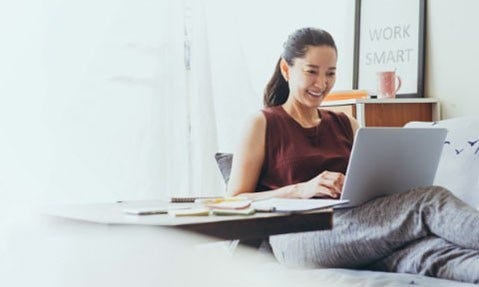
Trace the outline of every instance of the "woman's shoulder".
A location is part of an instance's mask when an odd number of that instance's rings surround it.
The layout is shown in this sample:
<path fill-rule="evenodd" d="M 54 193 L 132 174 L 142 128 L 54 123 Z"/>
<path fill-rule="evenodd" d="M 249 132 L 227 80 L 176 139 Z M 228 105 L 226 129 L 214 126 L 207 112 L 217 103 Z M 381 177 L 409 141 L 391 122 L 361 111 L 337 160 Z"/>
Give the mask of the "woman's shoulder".
<path fill-rule="evenodd" d="M 276 106 L 266 107 L 261 110 L 261 112 L 268 123 L 279 121 L 283 121 L 288 118 L 290 116 L 286 113 L 281 105 L 278 106 Z"/>
<path fill-rule="evenodd" d="M 252 131 L 260 131 L 265 130 L 266 126 L 266 118 L 263 112 L 261 110 L 250 115 L 246 121 L 246 129 Z"/>
<path fill-rule="evenodd" d="M 247 121 L 248 130 L 262 133 L 266 132 L 267 126 L 274 126 L 279 124 L 284 121 L 285 116 L 283 108 L 280 106 L 274 106 L 272 107 L 266 107 L 255 113 L 251 115 Z"/>

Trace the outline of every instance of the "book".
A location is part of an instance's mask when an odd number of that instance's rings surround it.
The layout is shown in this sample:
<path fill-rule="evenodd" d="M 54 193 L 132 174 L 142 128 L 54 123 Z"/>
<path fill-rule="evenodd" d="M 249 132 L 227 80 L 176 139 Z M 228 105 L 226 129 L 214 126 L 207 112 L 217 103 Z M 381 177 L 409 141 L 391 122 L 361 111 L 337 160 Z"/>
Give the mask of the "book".
<path fill-rule="evenodd" d="M 364 99 L 368 97 L 368 92 L 363 90 L 346 90 L 342 91 L 334 91 L 327 95 L 324 99 L 324 101 L 335 101 L 339 100 L 360 99 Z"/>

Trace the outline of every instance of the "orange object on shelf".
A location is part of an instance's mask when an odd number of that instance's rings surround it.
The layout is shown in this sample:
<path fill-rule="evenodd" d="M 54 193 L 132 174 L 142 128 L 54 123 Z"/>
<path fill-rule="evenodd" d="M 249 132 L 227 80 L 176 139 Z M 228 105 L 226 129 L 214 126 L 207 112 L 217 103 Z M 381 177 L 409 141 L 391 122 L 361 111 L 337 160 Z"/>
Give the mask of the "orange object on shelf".
<path fill-rule="evenodd" d="M 368 98 L 368 92 L 364 90 L 345 90 L 341 91 L 334 91 L 329 94 L 325 97 L 324 101 L 335 101 L 340 100 L 357 99 L 361 99 Z"/>

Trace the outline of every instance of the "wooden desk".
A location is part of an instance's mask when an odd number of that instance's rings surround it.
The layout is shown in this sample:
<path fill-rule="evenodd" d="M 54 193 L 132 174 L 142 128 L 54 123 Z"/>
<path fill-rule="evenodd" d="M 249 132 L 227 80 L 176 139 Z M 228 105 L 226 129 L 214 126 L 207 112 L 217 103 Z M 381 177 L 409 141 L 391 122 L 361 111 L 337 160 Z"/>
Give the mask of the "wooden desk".
<path fill-rule="evenodd" d="M 46 214 L 72 219 L 112 225 L 123 224 L 149 225 L 191 231 L 222 239 L 240 239 L 244 240 L 266 238 L 271 235 L 278 234 L 330 229 L 332 228 L 332 219 L 333 209 L 328 209 L 298 214 L 270 213 L 257 213 L 251 216 L 204 216 L 172 217 L 166 214 L 154 215 L 129 215 L 123 212 L 124 209 L 135 207 L 159 207 L 169 204 L 163 201 L 136 201 L 132 202 L 96 204 L 66 205 L 51 207 L 46 210 Z"/>
<path fill-rule="evenodd" d="M 345 100 L 323 102 L 321 108 L 345 113 L 357 119 L 361 127 L 372 126 L 381 126 L 400 127 L 411 121 L 433 121 L 440 120 L 440 105 L 438 100 L 430 98 L 398 98 L 396 99 L 367 99 Z"/>

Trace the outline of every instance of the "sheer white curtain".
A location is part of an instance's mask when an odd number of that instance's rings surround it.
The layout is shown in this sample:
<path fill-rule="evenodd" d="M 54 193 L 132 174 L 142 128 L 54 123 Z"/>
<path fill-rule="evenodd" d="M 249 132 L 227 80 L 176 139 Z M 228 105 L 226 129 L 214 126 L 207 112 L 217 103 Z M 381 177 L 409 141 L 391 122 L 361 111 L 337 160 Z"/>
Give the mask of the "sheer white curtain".
<path fill-rule="evenodd" d="M 45 104 L 44 124 L 48 133 L 44 135 L 55 148 L 47 162 L 50 170 L 49 179 L 43 187 L 46 199 L 56 201 L 104 201 L 157 198 L 162 195 L 189 192 L 191 176 L 187 173 L 189 162 L 189 102 L 184 59 L 184 2 L 171 0 L 149 1 L 135 1 L 129 0 L 57 2 L 45 0 L 45 49 L 47 82 L 48 90 Z"/>
<path fill-rule="evenodd" d="M 204 0 L 190 0 L 192 11 L 192 15 L 190 25 L 187 25 L 187 30 L 191 30 L 191 67 L 190 71 L 191 103 L 190 115 L 191 131 L 191 143 L 190 147 L 191 153 L 192 186 L 191 190 L 196 193 L 205 194 L 224 194 L 224 185 L 213 155 L 218 151 L 218 143 L 217 124 L 221 119 L 217 117 L 215 106 L 215 100 L 213 90 L 213 83 L 211 62 L 210 40 L 208 31 L 209 27 L 206 20 L 206 8 Z"/>
<path fill-rule="evenodd" d="M 158 56 L 158 68 L 159 72 L 156 81 L 158 89 L 157 95 L 160 100 L 158 104 L 158 113 L 160 137 L 156 147 L 159 152 L 159 164 L 157 169 L 161 191 L 163 195 L 182 194 L 188 194 L 190 190 L 191 173 L 189 167 L 191 159 L 190 152 L 190 125 L 189 108 L 190 104 L 187 72 L 185 66 L 185 6 L 183 1 L 163 0 L 169 4 L 161 13 L 162 22 L 158 24 L 160 44 L 160 52 Z"/>
<path fill-rule="evenodd" d="M 1 3 L 0 18 L 5 43 L 0 52 L 3 64 L 0 68 L 0 136 L 0 193 L 5 204 L 9 202 L 4 199 L 50 202 L 97 202 L 121 200 L 158 198 L 162 195 L 216 193 L 222 192 L 221 177 L 215 166 L 213 154 L 216 149 L 215 123 L 210 88 L 208 52 L 203 37 L 206 29 L 200 3 L 173 0 L 141 1 L 125 0 L 83 1 L 29 0 L 27 7 L 15 2 Z M 196 21 L 190 25 L 191 70 L 185 69 L 185 24 L 189 21 Z"/>
<path fill-rule="evenodd" d="M 168 28 L 168 37 L 164 47 L 159 83 L 163 83 L 160 91 L 164 96 L 161 105 L 163 119 L 161 128 L 165 135 L 164 141 L 160 144 L 162 148 L 162 180 L 165 184 L 165 189 L 169 194 L 184 195 L 222 195 L 224 191 L 219 171 L 214 158 L 214 153 L 218 151 L 216 127 L 216 120 L 212 87 L 210 56 L 207 28 L 203 1 L 190 1 L 186 0 L 181 3 L 172 2 L 176 9 L 171 9 L 166 19 L 169 23 L 163 26 Z M 183 19 L 182 23 L 177 23 L 178 19 Z"/>

